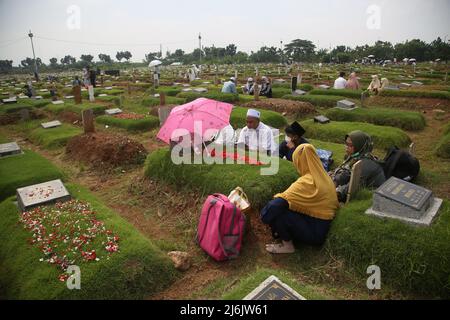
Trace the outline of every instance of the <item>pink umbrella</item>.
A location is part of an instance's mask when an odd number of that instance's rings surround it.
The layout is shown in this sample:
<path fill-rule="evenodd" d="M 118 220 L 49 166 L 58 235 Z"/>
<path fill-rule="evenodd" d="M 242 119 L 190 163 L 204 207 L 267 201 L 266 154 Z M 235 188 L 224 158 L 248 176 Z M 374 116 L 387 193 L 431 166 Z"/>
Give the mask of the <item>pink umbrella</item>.
<path fill-rule="evenodd" d="M 206 130 L 216 129 L 218 131 L 222 129 L 229 124 L 230 116 L 233 106 L 230 104 L 204 98 L 200 98 L 189 103 L 177 107 L 172 110 L 169 116 L 156 137 L 170 145 L 172 134 L 176 129 L 184 129 L 192 133 L 199 133 L 203 139 Z M 194 132 L 194 124 L 198 125 L 201 124 L 201 132 Z"/>

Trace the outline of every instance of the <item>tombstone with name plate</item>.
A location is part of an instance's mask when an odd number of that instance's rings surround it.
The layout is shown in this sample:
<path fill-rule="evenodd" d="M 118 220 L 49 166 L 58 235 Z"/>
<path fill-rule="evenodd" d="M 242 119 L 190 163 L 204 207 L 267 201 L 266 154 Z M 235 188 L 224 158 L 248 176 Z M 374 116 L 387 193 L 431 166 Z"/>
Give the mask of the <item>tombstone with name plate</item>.
<path fill-rule="evenodd" d="M 47 129 L 58 127 L 59 127 L 63 124 L 60 121 L 56 120 L 57 121 L 46 122 L 48 123 L 43 123 L 41 124 L 42 128 Z"/>
<path fill-rule="evenodd" d="M 419 186 L 394 177 L 392 177 L 374 192 L 372 208 L 367 210 L 365 214 L 386 218 L 397 219 L 410 224 L 421 226 L 430 226 L 437 215 L 443 200 L 434 197 L 432 191 Z"/>
<path fill-rule="evenodd" d="M 262 283 L 242 300 L 267 300 L 265 301 L 274 300 L 307 300 L 293 289 L 284 283 L 278 278 L 274 276 L 271 276 Z"/>
<path fill-rule="evenodd" d="M 9 142 L 11 143 L 0 144 L 0 158 L 4 157 L 9 156 L 20 154 L 22 153 L 21 149 L 16 142 Z"/>
<path fill-rule="evenodd" d="M 60 179 L 51 181 L 22 188 L 16 189 L 16 194 L 19 208 L 23 212 L 33 209 L 35 207 L 43 205 L 52 203 L 69 201 L 72 198 Z"/>
<path fill-rule="evenodd" d="M 343 109 L 346 110 L 353 110 L 357 108 L 355 104 L 355 103 L 352 102 L 348 100 L 342 100 L 337 102 L 337 108 Z"/>
<path fill-rule="evenodd" d="M 118 108 L 113 108 L 115 109 L 109 109 L 104 112 L 108 115 L 114 115 L 119 114 L 123 112 L 122 110 Z"/>

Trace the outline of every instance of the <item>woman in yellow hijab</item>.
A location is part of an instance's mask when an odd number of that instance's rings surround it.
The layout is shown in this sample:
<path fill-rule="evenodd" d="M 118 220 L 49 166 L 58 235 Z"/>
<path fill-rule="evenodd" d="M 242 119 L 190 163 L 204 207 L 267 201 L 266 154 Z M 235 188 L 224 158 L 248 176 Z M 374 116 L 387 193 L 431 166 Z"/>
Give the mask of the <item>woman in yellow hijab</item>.
<path fill-rule="evenodd" d="M 293 240 L 312 245 L 321 245 L 324 243 L 336 211 L 339 205 L 334 184 L 330 177 L 324 169 L 321 161 L 317 154 L 316 149 L 310 144 L 303 144 L 296 149 L 293 156 L 293 163 L 301 177 L 289 187 L 285 192 L 275 195 L 273 200 L 267 204 L 261 213 L 261 218 L 263 222 L 271 227 L 274 236 L 282 240 L 281 244 L 270 244 L 266 246 L 267 251 L 274 253 L 292 253 L 296 250 L 293 244 Z"/>

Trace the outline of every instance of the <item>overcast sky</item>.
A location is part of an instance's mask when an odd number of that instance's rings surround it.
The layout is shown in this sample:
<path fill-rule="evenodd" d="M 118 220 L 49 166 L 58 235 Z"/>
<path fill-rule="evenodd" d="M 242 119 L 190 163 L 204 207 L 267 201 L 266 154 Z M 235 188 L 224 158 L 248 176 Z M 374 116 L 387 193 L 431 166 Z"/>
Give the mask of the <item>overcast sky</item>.
<path fill-rule="evenodd" d="M 450 0 L 258 0 L 254 1 L 224 0 L 157 0 L 0 0 L 0 59 L 13 59 L 16 66 L 23 58 L 32 56 L 30 41 L 27 35 L 30 28 L 34 33 L 36 55 L 46 63 L 52 57 L 62 58 L 66 53 L 79 58 L 81 54 L 93 54 L 97 61 L 99 52 L 109 54 L 114 58 L 117 51 L 129 50 L 133 55 L 132 61 L 141 61 L 146 53 L 158 51 L 162 42 L 164 53 L 179 48 L 189 52 L 198 47 L 198 33 L 202 34 L 204 46 L 225 46 L 230 43 L 235 43 L 241 51 L 249 52 L 257 49 L 263 45 L 280 47 L 280 41 L 286 43 L 296 38 L 312 40 L 320 49 L 341 45 L 354 46 L 364 44 L 371 44 L 378 40 L 390 41 L 394 43 L 419 38 L 428 42 L 437 38 L 450 39 Z"/>

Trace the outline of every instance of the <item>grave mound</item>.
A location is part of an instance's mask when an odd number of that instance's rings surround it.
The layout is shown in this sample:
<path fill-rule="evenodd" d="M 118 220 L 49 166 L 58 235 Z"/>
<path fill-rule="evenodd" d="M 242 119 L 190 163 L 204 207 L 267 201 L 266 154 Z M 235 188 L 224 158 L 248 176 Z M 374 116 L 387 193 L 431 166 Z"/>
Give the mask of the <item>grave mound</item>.
<path fill-rule="evenodd" d="M 66 154 L 72 158 L 95 167 L 115 167 L 131 165 L 143 163 L 147 155 L 147 152 L 142 144 L 134 141 L 123 135 L 116 135 L 104 133 L 92 133 L 94 134 L 82 135 L 75 137 L 68 142 L 66 149 Z"/>
<path fill-rule="evenodd" d="M 289 115 L 298 115 L 315 113 L 315 108 L 311 103 L 307 102 L 296 101 L 281 99 L 267 99 L 265 100 L 249 102 L 243 105 L 244 107 L 251 108 L 257 108 L 275 111 L 281 113 L 285 113 Z"/>

